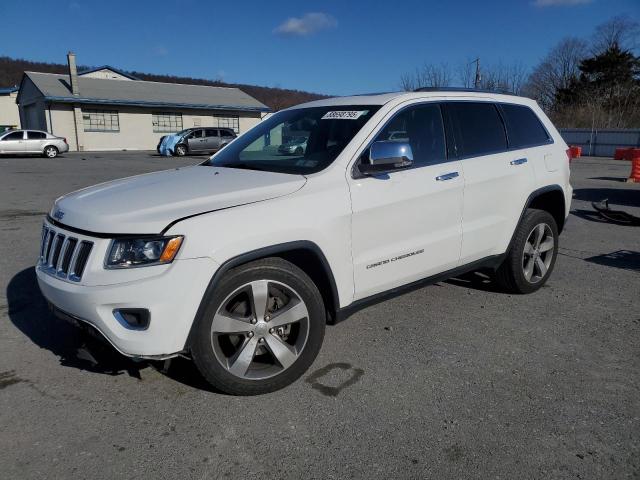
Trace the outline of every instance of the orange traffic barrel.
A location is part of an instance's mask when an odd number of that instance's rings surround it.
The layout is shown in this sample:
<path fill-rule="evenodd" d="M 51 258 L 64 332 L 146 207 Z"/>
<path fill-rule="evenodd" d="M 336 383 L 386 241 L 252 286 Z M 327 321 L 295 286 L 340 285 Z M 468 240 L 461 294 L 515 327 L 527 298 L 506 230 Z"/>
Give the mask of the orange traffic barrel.
<path fill-rule="evenodd" d="M 617 160 L 622 160 L 626 159 L 627 151 L 631 149 L 629 148 L 616 148 L 615 150 L 614 159 Z"/>
<path fill-rule="evenodd" d="M 640 183 L 640 149 L 634 149 L 638 150 L 638 154 L 631 159 L 632 163 L 631 168 L 631 172 L 629 177 L 628 182 Z"/>
<path fill-rule="evenodd" d="M 634 161 L 632 159 L 636 158 L 640 157 L 640 148 L 628 148 L 625 157 L 625 159 Z"/>
<path fill-rule="evenodd" d="M 570 146 L 570 152 L 571 158 L 580 158 L 581 156 L 581 147 L 577 146 Z"/>

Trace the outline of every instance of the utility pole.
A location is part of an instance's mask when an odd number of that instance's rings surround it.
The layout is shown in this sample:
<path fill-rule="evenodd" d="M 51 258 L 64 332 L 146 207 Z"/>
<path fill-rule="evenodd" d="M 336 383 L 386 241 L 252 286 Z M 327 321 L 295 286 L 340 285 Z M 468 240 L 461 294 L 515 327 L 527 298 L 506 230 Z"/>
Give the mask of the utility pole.
<path fill-rule="evenodd" d="M 474 88 L 478 89 L 480 86 L 481 81 L 480 64 L 480 58 L 478 57 L 472 62 L 470 63 L 474 63 L 476 64 L 476 68 L 474 84 Z"/>

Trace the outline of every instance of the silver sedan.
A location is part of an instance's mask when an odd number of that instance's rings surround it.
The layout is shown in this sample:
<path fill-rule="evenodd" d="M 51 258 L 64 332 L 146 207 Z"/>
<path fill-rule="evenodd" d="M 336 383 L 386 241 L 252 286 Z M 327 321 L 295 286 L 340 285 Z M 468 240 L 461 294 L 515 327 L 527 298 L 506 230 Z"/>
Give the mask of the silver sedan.
<path fill-rule="evenodd" d="M 58 154 L 67 152 L 69 149 L 66 139 L 62 137 L 58 137 L 43 131 L 33 130 L 10 130 L 0 134 L 0 154 L 20 155 L 23 154 L 40 154 L 50 158 L 55 158 Z"/>

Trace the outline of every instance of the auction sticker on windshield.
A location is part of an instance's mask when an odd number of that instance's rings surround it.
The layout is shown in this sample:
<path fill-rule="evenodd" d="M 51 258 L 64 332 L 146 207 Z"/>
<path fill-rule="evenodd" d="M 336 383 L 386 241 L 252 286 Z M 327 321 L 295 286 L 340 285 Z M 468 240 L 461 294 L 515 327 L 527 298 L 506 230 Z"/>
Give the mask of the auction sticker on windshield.
<path fill-rule="evenodd" d="M 342 119 L 355 120 L 364 115 L 368 113 L 368 109 L 364 111 L 330 111 L 325 114 L 321 119 Z"/>

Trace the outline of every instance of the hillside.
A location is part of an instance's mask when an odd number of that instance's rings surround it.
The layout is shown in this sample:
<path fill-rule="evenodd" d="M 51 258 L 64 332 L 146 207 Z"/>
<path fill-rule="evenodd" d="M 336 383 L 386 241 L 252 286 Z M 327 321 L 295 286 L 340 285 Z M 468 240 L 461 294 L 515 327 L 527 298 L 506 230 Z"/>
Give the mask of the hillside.
<path fill-rule="evenodd" d="M 135 71 L 126 72 L 143 80 L 172 83 L 182 83 L 203 85 L 233 87 L 237 87 L 273 109 L 275 111 L 305 102 L 327 97 L 323 95 L 303 91 L 241 84 L 230 84 L 219 81 L 176 76 L 151 74 Z M 0 56 L 0 87 L 7 87 L 19 84 L 24 71 L 32 71 L 65 74 L 69 71 L 65 64 L 37 62 L 3 56 Z M 85 66 L 78 66 L 79 71 L 87 70 L 95 67 Z"/>

